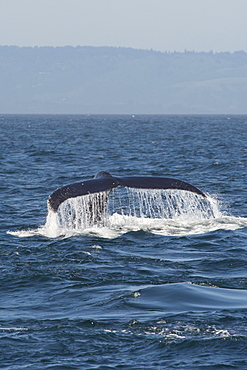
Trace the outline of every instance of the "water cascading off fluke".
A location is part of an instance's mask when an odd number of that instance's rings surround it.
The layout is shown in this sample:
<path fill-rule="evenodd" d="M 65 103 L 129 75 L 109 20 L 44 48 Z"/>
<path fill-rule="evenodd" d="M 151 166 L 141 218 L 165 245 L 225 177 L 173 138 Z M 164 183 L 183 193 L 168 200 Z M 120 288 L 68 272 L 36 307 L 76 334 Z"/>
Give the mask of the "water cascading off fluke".
<path fill-rule="evenodd" d="M 98 227 L 109 226 L 111 215 L 118 214 L 125 217 L 131 217 L 133 223 L 135 218 L 150 219 L 185 220 L 195 221 L 217 217 L 218 209 L 209 197 L 205 198 L 189 192 L 181 190 L 145 189 L 118 188 L 110 193 L 109 191 L 91 194 L 84 196 L 68 199 L 61 204 L 56 215 L 58 224 L 62 229 L 71 230 L 80 230 L 89 228 L 93 226 Z"/>

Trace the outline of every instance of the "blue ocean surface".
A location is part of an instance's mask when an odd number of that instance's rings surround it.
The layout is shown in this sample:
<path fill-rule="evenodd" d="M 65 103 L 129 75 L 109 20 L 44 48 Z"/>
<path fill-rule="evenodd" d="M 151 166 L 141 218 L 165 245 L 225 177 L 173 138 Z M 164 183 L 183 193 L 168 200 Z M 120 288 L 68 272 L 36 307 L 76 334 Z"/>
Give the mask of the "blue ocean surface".
<path fill-rule="evenodd" d="M 247 369 L 247 116 L 171 116 L 15 115 L 0 115 L 1 144 L 0 149 L 1 168 L 0 259 L 1 263 L 0 304 L 0 368 L 9 370 L 26 369 Z M 121 203 L 122 195 L 112 192 L 111 210 L 104 225 L 85 225 L 75 217 L 72 222 L 67 211 L 72 207 L 82 216 L 83 201 L 77 197 L 68 205 L 61 206 L 57 215 L 47 210 L 47 198 L 55 189 L 71 183 L 91 179 L 102 169 L 116 176 L 160 176 L 176 178 L 190 183 L 206 193 L 209 202 L 201 205 L 197 195 L 178 190 L 167 195 L 167 202 L 157 216 L 152 210 L 159 209 L 157 193 L 139 192 L 127 194 L 128 203 Z M 151 213 L 145 216 L 140 209 L 145 205 Z M 177 199 L 170 204 L 168 199 Z"/>

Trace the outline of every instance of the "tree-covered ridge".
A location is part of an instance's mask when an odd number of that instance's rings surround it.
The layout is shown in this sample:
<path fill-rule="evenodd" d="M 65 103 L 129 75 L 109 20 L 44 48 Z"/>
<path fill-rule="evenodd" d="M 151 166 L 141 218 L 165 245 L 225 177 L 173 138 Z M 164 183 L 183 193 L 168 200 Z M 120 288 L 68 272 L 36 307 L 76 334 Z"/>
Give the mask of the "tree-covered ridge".
<path fill-rule="evenodd" d="M 247 53 L 241 51 L 233 53 L 194 52 L 174 53 L 163 53 L 150 50 L 139 50 L 128 48 L 100 47 L 28 47 L 0 46 L 0 70 L 1 82 L 0 86 L 1 94 L 0 113 L 161 113 L 246 113 L 247 89 Z"/>

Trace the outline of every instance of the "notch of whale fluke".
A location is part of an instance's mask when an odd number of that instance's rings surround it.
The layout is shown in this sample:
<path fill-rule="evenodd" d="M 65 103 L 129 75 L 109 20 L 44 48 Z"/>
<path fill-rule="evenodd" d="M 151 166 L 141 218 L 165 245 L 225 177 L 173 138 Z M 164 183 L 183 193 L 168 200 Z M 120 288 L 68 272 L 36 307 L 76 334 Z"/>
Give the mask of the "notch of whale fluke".
<path fill-rule="evenodd" d="M 189 191 L 204 197 L 207 197 L 203 192 L 194 186 L 186 182 L 172 178 L 158 177 L 144 177 L 134 176 L 117 178 L 119 177 L 114 177 L 109 173 L 105 171 L 101 171 L 96 175 L 94 179 L 79 182 L 64 186 L 54 191 L 48 198 L 48 208 L 55 212 L 57 212 L 60 205 L 69 198 L 74 198 L 80 196 L 107 191 L 110 193 L 111 190 L 119 186 L 131 188 L 150 189 L 177 189 Z M 107 203 L 108 196 L 104 198 Z"/>

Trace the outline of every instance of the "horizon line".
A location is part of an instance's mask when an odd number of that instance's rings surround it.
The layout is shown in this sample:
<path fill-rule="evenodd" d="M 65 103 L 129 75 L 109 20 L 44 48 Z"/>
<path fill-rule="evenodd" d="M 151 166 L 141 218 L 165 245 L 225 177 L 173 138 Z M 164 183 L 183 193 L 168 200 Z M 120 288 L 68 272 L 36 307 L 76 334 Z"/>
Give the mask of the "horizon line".
<path fill-rule="evenodd" d="M 185 48 L 183 51 L 172 50 L 174 51 L 168 50 L 162 51 L 151 48 L 139 48 L 128 46 L 130 47 L 124 46 L 115 46 L 103 45 L 99 46 L 91 45 L 57 45 L 58 46 L 50 45 L 16 45 L 12 44 L 10 45 L 4 44 L 0 44 L 0 47 L 6 47 L 25 48 L 37 49 L 48 48 L 52 48 L 56 49 L 63 48 L 70 48 L 74 49 L 79 48 L 95 48 L 124 49 L 129 49 L 137 51 L 152 52 L 162 54 L 201 54 L 199 53 L 208 54 L 222 54 L 227 53 L 231 54 L 238 53 L 247 53 L 247 51 L 240 49 L 233 51 L 226 50 L 218 51 L 214 51 L 213 49 L 207 50 L 209 51 L 203 50 L 200 51 L 196 50 L 190 50 Z"/>

